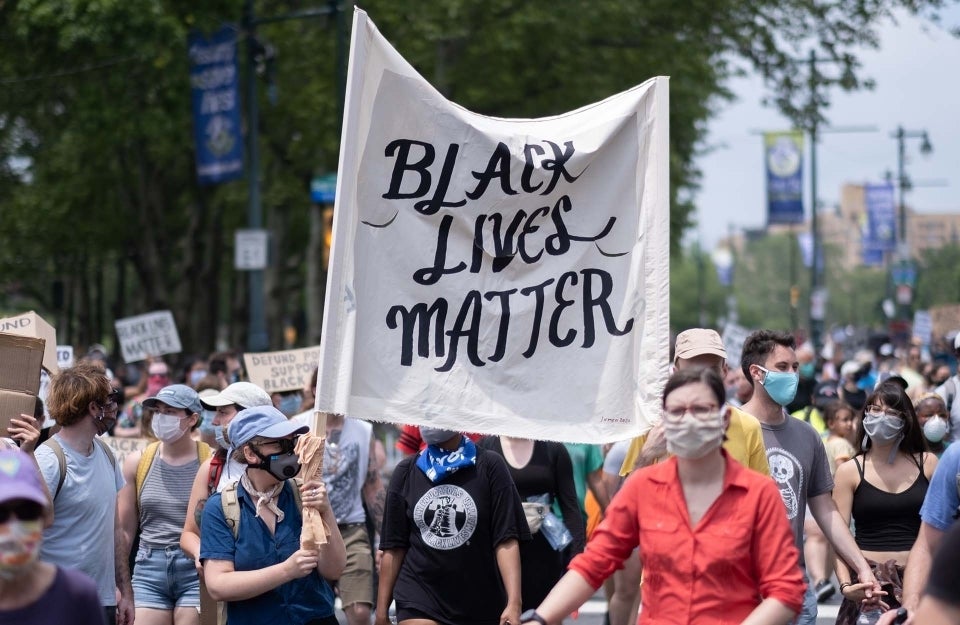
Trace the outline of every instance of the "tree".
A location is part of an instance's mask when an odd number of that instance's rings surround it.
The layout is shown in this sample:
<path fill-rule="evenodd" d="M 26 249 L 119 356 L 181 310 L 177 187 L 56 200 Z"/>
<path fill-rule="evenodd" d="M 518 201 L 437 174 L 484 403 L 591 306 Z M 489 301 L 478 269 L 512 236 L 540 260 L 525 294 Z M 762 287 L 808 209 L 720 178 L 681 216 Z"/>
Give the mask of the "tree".
<path fill-rule="evenodd" d="M 245 281 L 232 270 L 232 231 L 244 223 L 246 189 L 242 182 L 201 189 L 195 183 L 185 40 L 190 29 L 212 30 L 242 17 L 240 0 L 150 2 L 146 0 L 7 0 L 0 9 L 0 206 L 7 226 L 0 235 L 0 307 L 35 307 L 54 316 L 65 340 L 82 345 L 111 336 L 112 318 L 165 307 L 173 310 L 186 346 L 208 352 L 218 339 L 239 346 L 245 333 Z M 809 44 L 846 65 L 841 88 L 861 87 L 854 51 L 876 43 L 876 24 L 897 7 L 934 18 L 942 0 L 877 0 L 866 3 L 839 3 L 816 0 L 734 0 L 646 1 L 445 0 L 427 3 L 404 0 L 372 0 L 364 6 L 398 50 L 455 101 L 478 112 L 502 116 L 541 116 L 566 111 L 615 93 L 655 75 L 671 75 L 671 235 L 675 255 L 690 218 L 698 175 L 694 163 L 709 116 L 731 96 L 724 87 L 729 78 L 752 67 L 771 83 L 777 105 L 802 123 L 795 57 Z M 338 147 L 336 52 L 331 20 L 293 20 L 261 26 L 258 35 L 277 52 L 270 87 L 260 89 L 263 200 L 266 220 L 274 235 L 276 258 L 266 277 L 271 346 L 282 346 L 282 327 L 302 317 L 309 178 L 316 172 L 336 170 Z M 279 15 L 310 4 L 291 0 L 257 4 L 258 14 Z"/>

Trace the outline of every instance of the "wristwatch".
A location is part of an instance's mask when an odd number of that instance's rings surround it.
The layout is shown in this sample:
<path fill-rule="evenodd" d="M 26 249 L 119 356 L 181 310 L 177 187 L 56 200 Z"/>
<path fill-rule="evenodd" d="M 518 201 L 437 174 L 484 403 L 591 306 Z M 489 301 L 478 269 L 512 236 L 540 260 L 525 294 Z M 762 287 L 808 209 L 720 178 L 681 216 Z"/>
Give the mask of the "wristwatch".
<path fill-rule="evenodd" d="M 533 622 L 538 623 L 541 625 L 548 625 L 547 621 L 533 609 L 529 609 L 522 613 L 520 617 L 520 624 Z"/>

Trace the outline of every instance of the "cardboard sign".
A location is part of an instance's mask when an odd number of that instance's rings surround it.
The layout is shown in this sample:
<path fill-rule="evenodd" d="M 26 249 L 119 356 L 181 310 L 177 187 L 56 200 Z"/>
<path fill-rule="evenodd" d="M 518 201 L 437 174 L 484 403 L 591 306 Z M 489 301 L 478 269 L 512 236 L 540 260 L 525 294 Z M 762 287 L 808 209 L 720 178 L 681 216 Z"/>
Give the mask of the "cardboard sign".
<path fill-rule="evenodd" d="M 410 423 L 490 434 L 586 443 L 609 442 L 640 434 L 659 418 L 661 393 L 669 368 L 669 78 L 658 77 L 574 111 L 537 119 L 503 119 L 476 114 L 444 98 L 391 46 L 362 11 L 356 9 L 335 200 L 332 250 L 328 273 L 316 407 L 320 410 L 392 423 Z"/>
<path fill-rule="evenodd" d="M 74 366 L 75 362 L 74 350 L 72 345 L 57 345 L 57 360 L 59 368 L 69 368 Z"/>
<path fill-rule="evenodd" d="M 932 327 L 932 339 L 941 339 L 954 334 L 960 331 L 960 304 L 948 304 L 946 305 L 934 306 L 929 309 Z"/>
<path fill-rule="evenodd" d="M 126 363 L 138 362 L 150 357 L 182 352 L 182 348 L 174 319 L 171 311 L 156 311 L 154 312 L 117 320 L 115 326 L 118 338 L 120 342 L 122 355 Z"/>
<path fill-rule="evenodd" d="M 298 349 L 273 352 L 249 353 L 243 355 L 244 363 L 249 380 L 269 393 L 289 391 L 302 389 L 309 380 L 313 370 L 317 365 L 320 353 L 320 346 Z"/>
<path fill-rule="evenodd" d="M 117 437 L 104 435 L 101 438 L 112 450 L 117 460 L 118 465 L 122 466 L 125 459 L 129 454 L 141 451 L 143 451 L 152 440 L 144 437 Z"/>
<path fill-rule="evenodd" d="M 51 373 L 55 373 L 59 371 L 57 360 L 56 348 L 57 344 L 55 328 L 47 322 L 34 311 L 30 311 L 16 316 L 0 319 L 0 332 L 40 338 L 45 340 L 42 366 Z"/>
<path fill-rule="evenodd" d="M 751 334 L 751 330 L 745 328 L 736 324 L 728 323 L 724 329 L 722 338 L 725 350 L 727 354 L 728 367 L 740 367 L 743 345 L 747 337 Z"/>

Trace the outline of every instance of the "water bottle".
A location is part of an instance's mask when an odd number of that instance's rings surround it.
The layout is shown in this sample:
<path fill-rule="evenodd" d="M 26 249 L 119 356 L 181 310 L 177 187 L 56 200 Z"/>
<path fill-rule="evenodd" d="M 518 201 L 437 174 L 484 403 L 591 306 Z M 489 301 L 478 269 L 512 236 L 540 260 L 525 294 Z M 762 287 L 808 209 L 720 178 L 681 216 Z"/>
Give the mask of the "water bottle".
<path fill-rule="evenodd" d="M 856 625 L 875 625 L 883 614 L 883 610 L 877 606 L 871 606 L 862 608 L 856 621 Z"/>

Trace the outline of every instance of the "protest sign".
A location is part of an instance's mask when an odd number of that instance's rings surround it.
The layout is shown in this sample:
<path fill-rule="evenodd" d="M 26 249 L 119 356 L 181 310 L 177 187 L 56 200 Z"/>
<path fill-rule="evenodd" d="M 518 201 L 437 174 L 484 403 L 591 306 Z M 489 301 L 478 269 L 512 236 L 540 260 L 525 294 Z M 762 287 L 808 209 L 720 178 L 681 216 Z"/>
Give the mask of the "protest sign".
<path fill-rule="evenodd" d="M 446 100 L 389 45 L 362 11 L 356 9 L 338 179 L 316 407 L 320 410 L 395 423 L 426 424 L 483 433 L 567 441 L 604 442 L 638 434 L 659 417 L 659 396 L 669 367 L 669 198 L 668 79 L 660 77 L 576 111 L 542 119 L 500 119 L 475 114 Z"/>
<path fill-rule="evenodd" d="M 727 353 L 727 362 L 729 367 L 735 367 L 739 368 L 741 363 L 743 345 L 746 339 L 753 331 L 733 323 L 729 323 L 725 326 L 722 338 L 725 350 Z"/>
<path fill-rule="evenodd" d="M 117 437 L 105 435 L 101 438 L 110 448 L 117 460 L 118 465 L 122 466 L 124 461 L 127 456 L 133 453 L 143 451 L 152 440 L 144 437 Z"/>
<path fill-rule="evenodd" d="M 932 339 L 942 339 L 946 337 L 951 337 L 960 331 L 960 304 L 945 304 L 931 307 L 929 311 L 932 329 Z"/>
<path fill-rule="evenodd" d="M 120 342 L 122 355 L 126 364 L 144 360 L 149 357 L 181 352 L 182 348 L 173 315 L 170 311 L 157 311 L 114 321 L 118 338 Z"/>
<path fill-rule="evenodd" d="M 305 348 L 273 352 L 251 353 L 243 355 L 244 364 L 249 380 L 270 393 L 302 389 L 309 380 L 318 362 L 320 354 L 320 347 Z"/>
<path fill-rule="evenodd" d="M 74 350 L 72 345 L 56 345 L 57 362 L 59 367 L 61 368 L 69 368 L 74 366 L 75 362 Z"/>
<path fill-rule="evenodd" d="M 45 339 L 44 352 L 42 366 L 51 374 L 58 372 L 56 348 L 56 329 L 34 311 L 31 311 L 11 317 L 0 319 L 0 332 Z"/>

